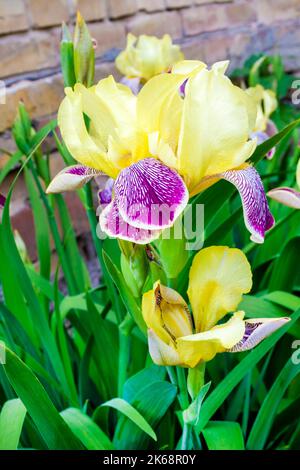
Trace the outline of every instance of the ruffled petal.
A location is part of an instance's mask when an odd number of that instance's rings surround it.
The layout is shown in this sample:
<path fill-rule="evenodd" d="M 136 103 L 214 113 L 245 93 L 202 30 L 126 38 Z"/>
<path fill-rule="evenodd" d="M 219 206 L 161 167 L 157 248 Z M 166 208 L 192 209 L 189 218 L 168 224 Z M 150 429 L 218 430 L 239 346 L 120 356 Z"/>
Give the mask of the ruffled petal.
<path fill-rule="evenodd" d="M 178 169 L 187 182 L 189 189 L 193 189 L 199 182 L 204 177 L 225 171 L 230 168 L 238 167 L 248 159 L 254 151 L 256 146 L 256 141 L 249 141 L 249 135 L 253 131 L 256 117 L 256 105 L 246 92 L 235 85 L 223 74 L 228 63 L 216 63 L 211 70 L 203 69 L 190 77 L 185 88 L 185 97 L 183 101 L 183 111 L 178 146 Z"/>
<path fill-rule="evenodd" d="M 177 349 L 181 362 L 191 367 L 194 367 L 201 362 L 207 362 L 214 358 L 217 353 L 220 353 L 230 349 L 242 339 L 245 333 L 245 323 L 243 320 L 244 312 L 236 312 L 229 321 L 224 324 L 215 327 L 208 331 L 180 338 L 177 341 Z"/>
<path fill-rule="evenodd" d="M 272 228 L 275 222 L 273 217 L 269 209 L 263 185 L 259 175 L 255 168 L 251 166 L 248 166 L 240 170 L 233 170 L 227 171 L 219 175 L 219 176 L 235 185 L 239 192 L 242 200 L 245 224 L 251 235 L 251 240 L 256 243 L 264 243 L 265 232 Z"/>
<path fill-rule="evenodd" d="M 147 158 L 136 163 L 121 171 L 116 181 L 114 186 L 117 205 L 121 216 L 126 222 L 138 228 L 154 230 L 170 227 L 186 206 L 188 202 L 189 196 L 187 189 L 183 180 L 175 171 L 164 165 L 157 160 L 152 158 Z"/>
<path fill-rule="evenodd" d="M 294 209 L 300 209 L 300 192 L 299 192 L 294 189 L 287 187 L 279 187 L 271 190 L 267 193 L 268 197 L 286 206 L 290 207 Z"/>
<path fill-rule="evenodd" d="M 114 238 L 118 238 L 129 241 L 139 244 L 147 244 L 156 239 L 160 236 L 161 231 L 150 230 L 146 230 L 134 227 L 125 222 L 119 212 L 118 207 L 115 199 L 101 212 L 99 220 L 101 230 L 109 236 Z"/>
<path fill-rule="evenodd" d="M 281 318 L 261 318 L 257 319 L 245 320 L 245 330 L 244 334 L 242 338 L 239 342 L 229 349 L 230 352 L 237 352 L 246 351 L 252 349 L 264 339 L 270 335 L 289 321 L 291 319 L 287 317 L 283 317 Z"/>
<path fill-rule="evenodd" d="M 213 246 L 200 250 L 194 258 L 192 266 L 190 270 L 189 279 L 188 296 L 190 300 L 195 326 L 197 332 L 208 330 L 216 324 L 224 315 L 235 310 L 242 299 L 242 295 L 247 293 L 251 290 L 252 284 L 252 277 L 250 265 L 246 257 L 241 250 L 237 249 L 220 246 Z"/>
<path fill-rule="evenodd" d="M 56 175 L 49 185 L 47 189 L 47 193 L 58 193 L 66 191 L 73 191 L 78 189 L 82 187 L 94 177 L 102 173 L 92 168 L 81 165 L 74 165 L 64 169 Z"/>

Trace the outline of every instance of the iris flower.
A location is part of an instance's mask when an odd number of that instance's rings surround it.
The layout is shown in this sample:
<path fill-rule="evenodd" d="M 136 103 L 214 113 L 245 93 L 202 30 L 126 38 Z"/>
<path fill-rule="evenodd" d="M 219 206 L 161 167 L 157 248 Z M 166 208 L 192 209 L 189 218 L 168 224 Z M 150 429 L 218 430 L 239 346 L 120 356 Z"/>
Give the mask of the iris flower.
<path fill-rule="evenodd" d="M 272 114 L 278 107 L 278 103 L 275 92 L 269 89 L 265 89 L 262 85 L 257 85 L 257 86 L 248 88 L 246 91 L 255 101 L 257 105 L 257 117 L 254 130 L 251 135 L 253 138 L 256 137 L 260 145 L 262 143 L 270 138 L 278 132 L 277 128 L 273 121 L 269 118 Z M 273 158 L 275 151 L 275 147 L 268 152 L 267 157 L 269 159 Z"/>
<path fill-rule="evenodd" d="M 272 199 L 286 206 L 296 209 L 300 209 L 300 192 L 296 189 L 288 187 L 280 187 L 272 189 L 268 192 L 268 196 Z M 297 166 L 296 175 L 296 181 L 299 188 L 300 188 L 300 159 Z"/>
<path fill-rule="evenodd" d="M 6 199 L 5 196 L 3 196 L 0 192 L 0 209 L 2 209 L 4 207 Z"/>
<path fill-rule="evenodd" d="M 242 199 L 245 221 L 253 241 L 260 243 L 264 241 L 265 232 L 273 226 L 274 220 L 269 210 L 262 183 L 256 170 L 246 163 L 256 148 L 256 139 L 248 139 L 255 127 L 257 111 L 256 103 L 246 92 L 234 85 L 225 74 L 228 62 L 216 63 L 210 71 L 203 63 L 196 61 L 184 61 L 173 66 L 172 73 L 161 74 L 148 81 L 136 97 L 128 87 L 116 83 L 112 77 L 102 80 L 95 86 L 88 89 L 78 83 L 73 89 L 68 88 L 58 114 L 58 123 L 67 148 L 79 164 L 66 169 L 56 176 L 48 188 L 48 192 L 58 192 L 79 187 L 99 173 L 104 173 L 114 179 L 112 201 L 100 214 L 100 227 L 110 236 L 144 244 L 159 237 L 163 229 L 171 226 L 187 205 L 189 198 L 222 178 L 234 184 L 239 191 Z M 90 125 L 86 126 L 86 115 Z"/>
<path fill-rule="evenodd" d="M 184 299 L 174 290 L 164 286 L 159 282 L 154 285 L 152 290 L 144 294 L 142 305 L 142 313 L 148 328 L 148 339 L 150 355 L 155 363 L 161 365 L 178 365 L 192 368 L 203 362 L 211 361 L 217 353 L 246 351 L 253 348 L 266 337 L 275 331 L 287 322 L 290 318 L 268 318 L 244 319 L 244 312 L 240 311 L 235 312 L 226 323 L 218 324 L 229 312 L 235 311 L 244 294 L 250 292 L 252 285 L 252 277 L 250 265 L 241 250 L 218 246 L 202 249 L 195 257 L 189 275 L 189 282 L 188 295 L 193 314 L 192 316 Z"/>
<path fill-rule="evenodd" d="M 184 57 L 178 45 L 174 45 L 170 36 L 165 34 L 161 39 L 154 36 L 141 35 L 138 38 L 129 32 L 127 39 L 127 44 L 126 49 L 121 52 L 117 57 L 115 63 L 117 68 L 125 78 L 122 82 L 131 87 L 133 91 L 137 92 L 141 85 L 156 75 L 166 72 L 177 62 L 181 61 Z"/>

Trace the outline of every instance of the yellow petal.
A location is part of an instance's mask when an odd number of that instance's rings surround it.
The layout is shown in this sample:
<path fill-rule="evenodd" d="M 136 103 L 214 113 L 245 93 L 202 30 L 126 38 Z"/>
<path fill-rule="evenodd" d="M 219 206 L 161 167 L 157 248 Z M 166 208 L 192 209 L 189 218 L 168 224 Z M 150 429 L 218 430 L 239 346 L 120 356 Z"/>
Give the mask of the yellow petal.
<path fill-rule="evenodd" d="M 164 163 L 168 165 L 172 162 L 172 166 L 177 165 L 176 150 L 177 152 L 178 137 L 180 129 L 183 105 L 183 101 L 179 94 L 179 88 L 185 79 L 181 75 L 171 74 L 164 74 L 153 78 L 145 85 L 138 95 L 137 106 L 137 119 L 140 127 L 144 132 L 148 134 L 149 142 L 149 148 L 152 155 L 157 157 Z"/>
<path fill-rule="evenodd" d="M 104 146 L 99 142 L 96 143 L 94 139 L 90 136 L 86 128 L 83 115 L 83 101 L 81 93 L 74 93 L 70 88 L 66 90 L 66 95 L 60 106 L 58 113 L 58 124 L 65 143 L 69 151 L 76 160 L 86 166 L 100 170 L 112 176 L 113 170 L 107 161 Z"/>
<path fill-rule="evenodd" d="M 177 349 L 181 362 L 191 367 L 195 367 L 200 362 L 207 362 L 214 358 L 217 353 L 225 352 L 227 350 L 231 348 L 243 338 L 245 330 L 245 324 L 243 320 L 244 312 L 236 312 L 229 321 L 224 324 L 216 326 L 208 331 L 180 338 L 177 341 Z"/>
<path fill-rule="evenodd" d="M 170 344 L 170 345 L 167 344 L 157 336 L 153 330 L 148 330 L 148 338 L 149 352 L 154 363 L 158 365 L 173 366 L 180 364 L 180 358 L 176 349 L 174 345 Z"/>
<path fill-rule="evenodd" d="M 197 72 L 207 67 L 205 63 L 200 61 L 194 60 L 185 60 L 177 63 L 172 67 L 172 73 L 186 76 L 190 76 L 192 73 Z"/>
<path fill-rule="evenodd" d="M 256 103 L 246 92 L 235 86 L 231 82 L 223 73 L 228 63 L 224 62 L 215 65 L 211 70 L 203 69 L 191 77 L 186 85 L 181 128 L 178 147 L 178 165 L 179 171 L 187 180 L 190 189 L 198 184 L 203 177 L 219 173 L 239 166 L 249 158 L 255 149 L 255 142 L 248 142 L 250 134 L 254 128 L 256 117 Z"/>
<path fill-rule="evenodd" d="M 186 303 L 182 297 L 174 290 L 164 286 L 157 282 L 152 290 L 143 295 L 142 306 L 142 313 L 147 327 L 155 332 L 158 337 L 167 344 L 173 341 L 178 337 L 187 335 L 192 333 L 192 324 L 190 314 Z"/>
<path fill-rule="evenodd" d="M 253 87 L 249 87 L 246 91 L 250 97 L 255 100 L 257 108 L 257 116 L 255 125 L 254 132 L 264 132 L 267 128 L 268 121 L 271 115 L 277 108 L 278 104 L 275 92 L 273 90 L 265 89 L 260 84 Z"/>
<path fill-rule="evenodd" d="M 237 249 L 220 246 L 214 246 L 202 249 L 195 257 L 189 275 L 189 283 L 188 294 L 192 309 L 196 332 L 208 330 L 213 326 L 225 315 L 230 312 L 234 311 L 242 299 L 242 295 L 250 291 L 252 286 L 252 278 L 251 269 L 246 257 L 241 250 Z"/>

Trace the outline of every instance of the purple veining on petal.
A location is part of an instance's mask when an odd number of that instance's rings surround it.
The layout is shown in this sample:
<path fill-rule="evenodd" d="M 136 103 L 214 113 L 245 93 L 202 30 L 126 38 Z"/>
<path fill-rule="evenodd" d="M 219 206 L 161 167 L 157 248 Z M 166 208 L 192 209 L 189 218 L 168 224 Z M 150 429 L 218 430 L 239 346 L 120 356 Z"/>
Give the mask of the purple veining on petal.
<path fill-rule="evenodd" d="M 6 200 L 5 196 L 3 196 L 0 192 L 0 209 L 2 209 L 4 207 Z"/>
<path fill-rule="evenodd" d="M 112 196 L 114 184 L 114 180 L 113 178 L 109 178 L 106 182 L 104 189 L 100 190 L 98 193 L 99 202 L 101 205 L 108 204 L 112 201 Z"/>
<path fill-rule="evenodd" d="M 300 192 L 299 192 L 294 189 L 287 187 L 279 187 L 271 190 L 267 193 L 268 197 L 286 206 L 290 207 L 294 209 L 300 209 Z"/>
<path fill-rule="evenodd" d="M 180 85 L 179 89 L 179 93 L 182 98 L 185 98 L 185 91 L 186 85 L 188 81 L 188 77 L 187 79 L 185 79 L 183 83 Z"/>
<path fill-rule="evenodd" d="M 251 235 L 251 241 L 258 243 L 264 243 L 265 232 L 274 226 L 274 219 L 269 209 L 263 185 L 259 175 L 253 166 L 248 166 L 247 168 L 239 170 L 233 170 L 227 171 L 220 175 L 221 177 L 235 185 L 239 192 L 242 200 L 245 224 Z"/>
<path fill-rule="evenodd" d="M 102 173 L 97 170 L 80 164 L 68 167 L 64 169 L 54 177 L 47 189 L 47 193 L 57 193 L 65 191 L 72 191 L 81 188 L 84 184 L 88 183 L 91 179 Z"/>
<path fill-rule="evenodd" d="M 176 171 L 164 165 L 154 158 L 146 158 L 135 163 L 121 171 L 115 183 L 114 190 L 118 208 L 123 219 L 131 225 L 140 228 L 153 230 L 154 229 L 161 229 L 172 226 L 174 222 L 187 205 L 189 196 L 186 186 L 182 178 L 178 175 Z"/>
<path fill-rule="evenodd" d="M 116 200 L 114 200 L 101 212 L 99 220 L 100 224 L 101 230 L 109 236 L 114 238 L 118 238 L 129 241 L 139 244 L 146 244 L 158 238 L 161 232 L 157 230 L 146 230 L 134 227 L 130 225 L 122 219 L 117 206 Z"/>
<path fill-rule="evenodd" d="M 70 174 L 78 176 L 91 176 L 91 177 L 99 173 L 94 169 L 81 165 L 73 165 L 75 166 L 68 167 L 65 172 L 66 174 Z"/>
<path fill-rule="evenodd" d="M 230 350 L 230 352 L 239 352 L 249 350 L 253 348 L 263 340 L 281 327 L 291 319 L 285 317 L 280 318 L 254 319 L 245 321 L 245 332 L 243 338 L 234 346 Z"/>

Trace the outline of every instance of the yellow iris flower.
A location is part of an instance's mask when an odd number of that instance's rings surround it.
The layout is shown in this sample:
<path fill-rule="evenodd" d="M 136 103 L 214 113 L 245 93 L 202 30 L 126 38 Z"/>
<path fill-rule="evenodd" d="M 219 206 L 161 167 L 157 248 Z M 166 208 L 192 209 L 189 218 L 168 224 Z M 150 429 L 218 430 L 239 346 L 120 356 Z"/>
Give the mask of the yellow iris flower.
<path fill-rule="evenodd" d="M 118 69 L 126 78 L 139 78 L 143 81 L 147 81 L 154 76 L 167 71 L 174 64 L 184 58 L 179 46 L 172 44 L 172 38 L 168 35 L 164 35 L 162 39 L 152 36 L 142 35 L 137 38 L 137 37 L 130 33 L 127 37 L 127 44 L 126 49 L 119 54 L 115 62 Z"/>
<path fill-rule="evenodd" d="M 268 318 L 244 320 L 244 312 L 240 311 L 234 313 L 226 323 L 216 325 L 226 314 L 235 310 L 242 299 L 242 295 L 249 292 L 252 286 L 252 275 L 250 265 L 241 250 L 218 246 L 202 249 L 195 257 L 189 275 L 189 282 L 188 295 L 193 314 L 193 320 L 185 300 L 174 290 L 164 286 L 159 281 L 155 284 L 152 290 L 144 294 L 142 304 L 142 311 L 145 322 L 148 328 L 148 337 L 150 354 L 155 363 L 161 365 L 179 365 L 193 368 L 201 362 L 206 362 L 214 358 L 217 353 L 229 351 L 235 352 L 250 349 L 290 319 L 280 318 L 272 319 Z"/>
<path fill-rule="evenodd" d="M 248 88 L 246 91 L 255 101 L 257 105 L 257 117 L 255 125 L 254 132 L 263 132 L 267 130 L 268 125 L 271 114 L 276 110 L 278 106 L 278 102 L 274 91 L 270 89 L 266 89 L 261 85 L 256 85 L 258 86 Z"/>
<path fill-rule="evenodd" d="M 73 190 L 92 178 L 96 172 L 102 172 L 114 179 L 115 204 L 104 213 L 101 226 L 108 235 L 145 243 L 158 237 L 157 230 L 167 228 L 174 222 L 174 218 L 167 216 L 162 224 L 151 223 L 150 204 L 160 201 L 169 207 L 175 204 L 175 218 L 183 211 L 190 197 L 202 191 L 222 178 L 234 184 L 241 195 L 246 226 L 251 233 L 251 240 L 262 244 L 266 232 L 274 225 L 274 220 L 269 211 L 262 183 L 255 169 L 246 163 L 256 149 L 257 139 L 251 137 L 257 121 L 257 103 L 247 92 L 234 85 L 225 74 L 229 62 L 215 63 L 210 70 L 204 63 L 197 61 L 181 61 L 174 65 L 170 73 L 165 73 L 155 76 L 147 82 L 137 96 L 125 85 L 116 83 L 112 76 L 102 80 L 95 86 L 87 88 L 80 84 L 75 85 L 74 90 L 67 88 L 65 97 L 58 111 L 58 122 L 64 142 L 72 155 L 84 168 L 68 168 L 54 178 L 47 192 L 57 192 L 65 190 Z M 128 215 L 126 210 L 133 201 L 139 205 L 139 215 Z M 124 223 L 121 230 L 112 222 L 119 217 L 119 212 Z M 132 231 L 126 224 L 139 229 Z"/>
<path fill-rule="evenodd" d="M 208 177 L 212 177 L 228 170 L 239 168 L 249 159 L 256 147 L 256 139 L 249 140 L 249 136 L 254 129 L 257 116 L 257 109 L 255 101 L 245 91 L 234 85 L 225 74 L 229 62 L 222 62 L 214 64 L 210 70 L 200 61 L 184 61 L 175 65 L 170 74 L 163 74 L 155 77 L 146 84 L 140 92 L 137 101 L 137 114 L 139 125 L 147 133 L 151 155 L 156 156 L 165 164 L 176 169 L 184 179 L 192 196 L 201 190 Z M 183 100 L 178 91 L 186 79 Z"/>
<path fill-rule="evenodd" d="M 256 103 L 246 92 L 235 86 L 224 74 L 228 63 L 216 63 L 210 71 L 201 61 L 183 61 L 174 67 L 173 73 L 159 75 L 150 80 L 143 88 L 136 98 L 127 86 L 116 83 L 112 76 L 102 80 L 95 86 L 87 88 L 80 84 L 75 85 L 74 90 L 67 88 L 65 97 L 59 109 L 58 122 L 63 138 L 72 156 L 81 164 L 101 171 L 114 178 L 124 168 L 139 160 L 152 156 L 158 158 L 161 162 L 174 169 L 182 176 L 192 196 L 201 190 L 206 177 L 217 175 L 228 170 L 241 167 L 254 151 L 256 146 L 256 140 L 248 140 L 256 121 Z M 185 88 L 185 100 L 179 95 L 180 85 L 188 78 Z M 84 118 L 84 113 L 90 120 L 88 131 Z"/>

